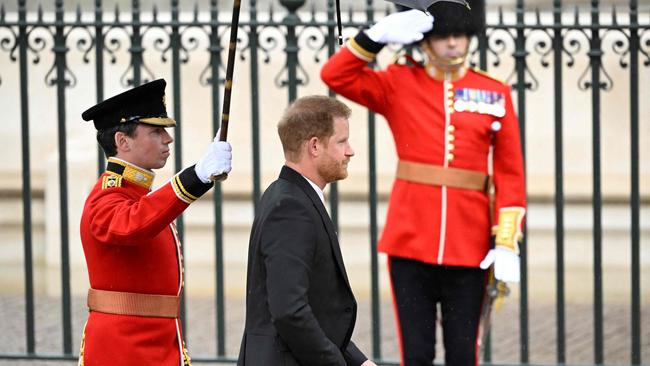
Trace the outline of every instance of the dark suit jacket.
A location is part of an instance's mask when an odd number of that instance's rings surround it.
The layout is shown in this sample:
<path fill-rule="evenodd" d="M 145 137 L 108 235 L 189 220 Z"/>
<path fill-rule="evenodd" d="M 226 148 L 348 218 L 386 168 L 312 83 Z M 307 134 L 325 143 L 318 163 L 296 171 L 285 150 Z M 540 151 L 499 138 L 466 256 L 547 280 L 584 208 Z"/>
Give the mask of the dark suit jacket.
<path fill-rule="evenodd" d="M 257 215 L 253 224 L 249 245 L 246 306 L 246 323 L 238 361 L 238 366 L 345 365 L 359 366 L 367 359 L 350 340 L 356 318 L 357 305 L 348 281 L 341 254 L 336 232 L 321 200 L 310 184 L 298 172 L 284 166 L 278 179 L 270 185 L 262 197 Z"/>

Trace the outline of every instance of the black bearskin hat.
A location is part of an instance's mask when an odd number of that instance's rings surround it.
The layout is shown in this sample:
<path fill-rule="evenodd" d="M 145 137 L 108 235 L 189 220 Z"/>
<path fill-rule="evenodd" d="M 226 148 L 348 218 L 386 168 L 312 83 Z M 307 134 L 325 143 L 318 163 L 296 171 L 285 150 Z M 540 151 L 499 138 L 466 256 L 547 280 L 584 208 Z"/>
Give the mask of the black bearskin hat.
<path fill-rule="evenodd" d="M 479 32 L 484 28 L 485 22 L 485 5 L 484 0 L 467 0 L 471 9 L 457 3 L 445 1 L 439 1 L 432 5 L 428 9 L 429 13 L 434 16 L 434 24 L 433 29 L 425 34 L 425 38 L 433 35 L 440 36 L 447 36 L 457 34 L 465 34 L 471 37 Z"/>

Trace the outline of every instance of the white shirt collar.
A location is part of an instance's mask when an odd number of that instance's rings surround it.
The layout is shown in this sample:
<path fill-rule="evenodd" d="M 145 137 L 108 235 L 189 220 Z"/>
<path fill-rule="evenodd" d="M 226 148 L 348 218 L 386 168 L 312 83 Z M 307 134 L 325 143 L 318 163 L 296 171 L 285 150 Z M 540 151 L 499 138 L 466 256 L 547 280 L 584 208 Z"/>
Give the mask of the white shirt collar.
<path fill-rule="evenodd" d="M 316 192 L 324 205 L 325 205 L 324 194 L 323 192 L 318 185 L 317 185 L 309 179 L 307 177 L 303 176 L 310 184 L 312 187 Z"/>

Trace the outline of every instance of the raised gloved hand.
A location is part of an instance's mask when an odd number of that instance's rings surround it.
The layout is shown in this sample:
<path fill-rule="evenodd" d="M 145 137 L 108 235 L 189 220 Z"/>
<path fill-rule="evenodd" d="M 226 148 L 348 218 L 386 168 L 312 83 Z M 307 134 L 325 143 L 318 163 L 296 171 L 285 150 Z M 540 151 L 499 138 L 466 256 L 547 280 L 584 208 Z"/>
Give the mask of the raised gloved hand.
<path fill-rule="evenodd" d="M 506 282 L 520 282 L 520 258 L 515 252 L 501 247 L 497 247 L 494 249 L 489 250 L 486 256 L 480 264 L 480 268 L 487 269 L 494 263 L 494 277 L 498 280 Z"/>
<path fill-rule="evenodd" d="M 385 44 L 389 43 L 406 44 L 410 44 L 423 39 L 423 34 L 432 29 L 434 20 L 433 16 L 427 14 L 419 10 L 412 9 L 408 11 L 393 13 L 383 18 L 366 31 L 366 35 L 374 42 Z"/>
<path fill-rule="evenodd" d="M 201 159 L 199 160 L 195 166 L 195 171 L 199 179 L 204 183 L 210 183 L 211 181 L 210 177 L 230 172 L 232 168 L 231 164 L 232 162 L 232 146 L 227 142 L 223 141 L 219 141 L 220 132 L 217 132 L 216 136 Z"/>

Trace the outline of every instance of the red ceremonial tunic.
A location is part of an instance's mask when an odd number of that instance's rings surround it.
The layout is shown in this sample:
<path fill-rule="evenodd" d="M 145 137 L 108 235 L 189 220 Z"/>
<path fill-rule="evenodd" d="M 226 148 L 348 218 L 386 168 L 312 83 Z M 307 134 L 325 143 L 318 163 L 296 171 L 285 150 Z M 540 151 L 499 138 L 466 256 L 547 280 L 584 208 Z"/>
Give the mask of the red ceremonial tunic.
<path fill-rule="evenodd" d="M 91 289 L 161 295 L 180 295 L 183 287 L 183 270 L 180 244 L 173 221 L 198 197 L 207 191 L 212 185 L 200 182 L 192 167 L 185 169 L 157 190 L 150 191 L 155 173 L 114 158 L 109 158 L 107 171 L 102 174 L 86 201 L 81 219 L 80 232 L 88 270 Z M 183 344 L 180 320 L 172 318 L 145 317 L 109 314 L 91 311 L 86 324 L 79 363 L 86 366 L 108 365 L 132 366 L 173 366 L 184 365 Z"/>
<path fill-rule="evenodd" d="M 360 34 L 331 58 L 322 68 L 321 77 L 333 91 L 384 116 L 391 129 L 399 159 L 403 160 L 488 173 L 488 154 L 493 144 L 493 176 L 495 187 L 495 219 L 501 208 L 520 208 L 523 216 L 525 205 L 525 183 L 518 122 L 512 103 L 509 86 L 471 69 L 458 80 L 432 78 L 422 65 L 390 65 L 386 70 L 376 71 L 367 66 L 379 49 L 370 50 L 359 45 Z M 480 191 L 422 184 L 396 179 L 391 192 L 387 217 L 378 247 L 379 251 L 390 255 L 438 265 L 477 267 L 489 249 L 490 226 L 488 195 Z"/>

